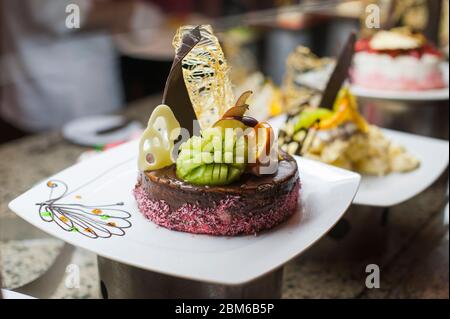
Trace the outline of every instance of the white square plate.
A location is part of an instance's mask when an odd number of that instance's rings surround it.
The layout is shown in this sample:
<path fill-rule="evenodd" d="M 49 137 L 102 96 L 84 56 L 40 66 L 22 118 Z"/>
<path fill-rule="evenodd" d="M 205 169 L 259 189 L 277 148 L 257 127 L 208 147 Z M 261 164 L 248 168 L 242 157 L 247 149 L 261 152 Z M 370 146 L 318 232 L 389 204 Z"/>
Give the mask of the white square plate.
<path fill-rule="evenodd" d="M 183 278 L 221 284 L 243 284 L 269 272 L 301 253 L 324 235 L 340 219 L 351 203 L 358 189 L 361 177 L 357 174 L 305 159 L 298 159 L 300 176 L 302 182 L 301 197 L 302 209 L 288 221 L 272 230 L 255 236 L 227 237 L 216 237 L 183 233 L 169 230 L 157 226 L 144 218 L 138 210 L 132 192 L 137 176 L 137 142 L 131 142 L 69 168 L 39 184 L 10 203 L 9 207 L 25 220 L 44 231 L 69 243 L 92 251 L 104 257 L 137 267 Z M 90 218 L 94 232 L 82 229 L 72 230 L 58 219 L 53 220 L 48 211 L 57 212 L 62 209 L 70 213 L 70 218 Z M 108 223 L 116 223 L 112 226 L 104 225 Z"/>
<path fill-rule="evenodd" d="M 383 133 L 394 142 L 403 146 L 413 155 L 417 157 L 421 163 L 420 167 L 413 171 L 405 173 L 395 173 L 380 177 L 376 176 L 362 176 L 361 184 L 357 194 L 354 200 L 354 204 L 378 207 L 388 207 L 396 205 L 408 200 L 419 194 L 437 180 L 448 166 L 449 160 L 449 142 L 442 140 L 406 133 L 386 129 L 382 129 Z M 284 123 L 285 116 L 279 116 L 268 121 L 277 133 Z"/>
<path fill-rule="evenodd" d="M 388 207 L 396 205 L 408 200 L 419 194 L 434 183 L 438 179 L 448 166 L 449 160 L 449 142 L 437 139 L 385 129 L 383 129 L 383 133 L 393 141 L 405 147 L 409 152 L 420 160 L 421 164 L 419 168 L 413 171 L 406 173 L 395 173 L 380 177 L 370 176 L 363 176 L 360 188 L 353 203 L 357 204 L 371 206 Z"/>

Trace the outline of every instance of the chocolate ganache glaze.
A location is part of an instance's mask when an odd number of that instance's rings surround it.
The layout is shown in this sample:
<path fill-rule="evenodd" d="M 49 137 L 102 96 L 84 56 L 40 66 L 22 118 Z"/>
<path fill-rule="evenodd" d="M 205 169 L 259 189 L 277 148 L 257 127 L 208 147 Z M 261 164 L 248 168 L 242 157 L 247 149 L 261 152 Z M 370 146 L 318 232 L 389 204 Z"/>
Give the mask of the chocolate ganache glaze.
<path fill-rule="evenodd" d="M 142 187 L 150 199 L 155 200 L 163 200 L 173 209 L 177 209 L 186 203 L 197 204 L 204 207 L 210 207 L 228 195 L 233 196 L 238 196 L 248 204 L 247 208 L 250 211 L 263 203 L 266 205 L 274 198 L 285 195 L 291 191 L 295 186 L 298 180 L 297 162 L 289 154 L 281 154 L 281 158 L 277 172 L 272 175 L 255 176 L 250 174 L 244 174 L 239 181 L 230 185 L 213 187 L 211 186 L 198 186 L 187 183 L 179 179 L 176 175 L 176 169 L 174 165 L 155 171 L 141 172 L 138 181 L 138 187 Z"/>

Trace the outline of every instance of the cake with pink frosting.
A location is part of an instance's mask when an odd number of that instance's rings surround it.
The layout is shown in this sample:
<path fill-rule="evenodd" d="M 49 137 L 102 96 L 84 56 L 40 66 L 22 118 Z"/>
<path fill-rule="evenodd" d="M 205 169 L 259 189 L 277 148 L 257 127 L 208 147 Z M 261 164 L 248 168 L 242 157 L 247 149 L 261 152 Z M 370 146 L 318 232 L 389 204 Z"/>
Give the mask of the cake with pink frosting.
<path fill-rule="evenodd" d="M 414 33 L 404 28 L 398 28 L 387 31 L 383 30 L 378 32 L 370 38 L 361 39 L 356 43 L 353 67 L 351 71 L 351 79 L 353 83 L 362 87 L 373 89 L 394 90 L 427 90 L 443 88 L 446 84 L 441 70 L 442 54 L 430 43 L 426 39 L 422 34 Z"/>

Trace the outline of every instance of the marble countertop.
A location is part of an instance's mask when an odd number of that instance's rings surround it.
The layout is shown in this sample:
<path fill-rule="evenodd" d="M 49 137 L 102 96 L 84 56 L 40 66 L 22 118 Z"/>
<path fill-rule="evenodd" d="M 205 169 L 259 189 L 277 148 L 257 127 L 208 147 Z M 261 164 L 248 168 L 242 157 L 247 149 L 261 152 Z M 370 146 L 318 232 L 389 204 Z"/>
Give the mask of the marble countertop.
<path fill-rule="evenodd" d="M 449 298 L 448 225 L 444 224 L 442 210 L 449 178 L 447 173 L 432 186 L 414 199 L 392 208 L 388 211 L 374 208 L 353 206 L 346 214 L 343 220 L 325 237 L 304 254 L 288 263 L 285 269 L 283 292 L 285 298 Z M 16 217 L 7 207 L 9 201 L 43 179 L 75 163 L 77 158 L 87 149 L 64 141 L 59 132 L 27 137 L 0 146 L 0 179 L 2 183 L 0 190 L 0 260 L 4 287 L 27 292 L 54 263 L 65 246 L 60 240 L 49 237 Z M 71 257 L 80 268 L 80 288 L 66 288 L 64 273 L 45 298 L 99 298 L 98 277 L 95 255 L 80 249 L 74 249 Z M 145 123 L 152 109 L 159 101 L 160 97 L 152 97 L 129 106 L 124 112 L 127 117 Z M 367 274 L 365 270 L 368 264 L 377 264 L 381 271 L 381 287 L 377 289 L 368 289 L 365 284 Z"/>

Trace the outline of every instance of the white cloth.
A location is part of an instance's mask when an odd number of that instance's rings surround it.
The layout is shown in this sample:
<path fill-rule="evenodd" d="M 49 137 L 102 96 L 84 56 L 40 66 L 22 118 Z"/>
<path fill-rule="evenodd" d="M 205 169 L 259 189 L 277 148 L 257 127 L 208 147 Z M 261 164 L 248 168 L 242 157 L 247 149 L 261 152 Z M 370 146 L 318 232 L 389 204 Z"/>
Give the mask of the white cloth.
<path fill-rule="evenodd" d="M 38 131 L 59 128 L 72 119 L 83 116 L 113 112 L 120 107 L 122 100 L 118 62 L 111 36 L 105 32 L 84 32 L 66 27 L 66 5 L 75 4 L 80 6 L 81 28 L 84 18 L 88 13 L 91 1 L 87 0 L 0 0 L 3 15 L 0 19 L 2 26 L 0 64 L 0 87 L 1 91 L 0 114 L 5 120 L 25 130 Z"/>

